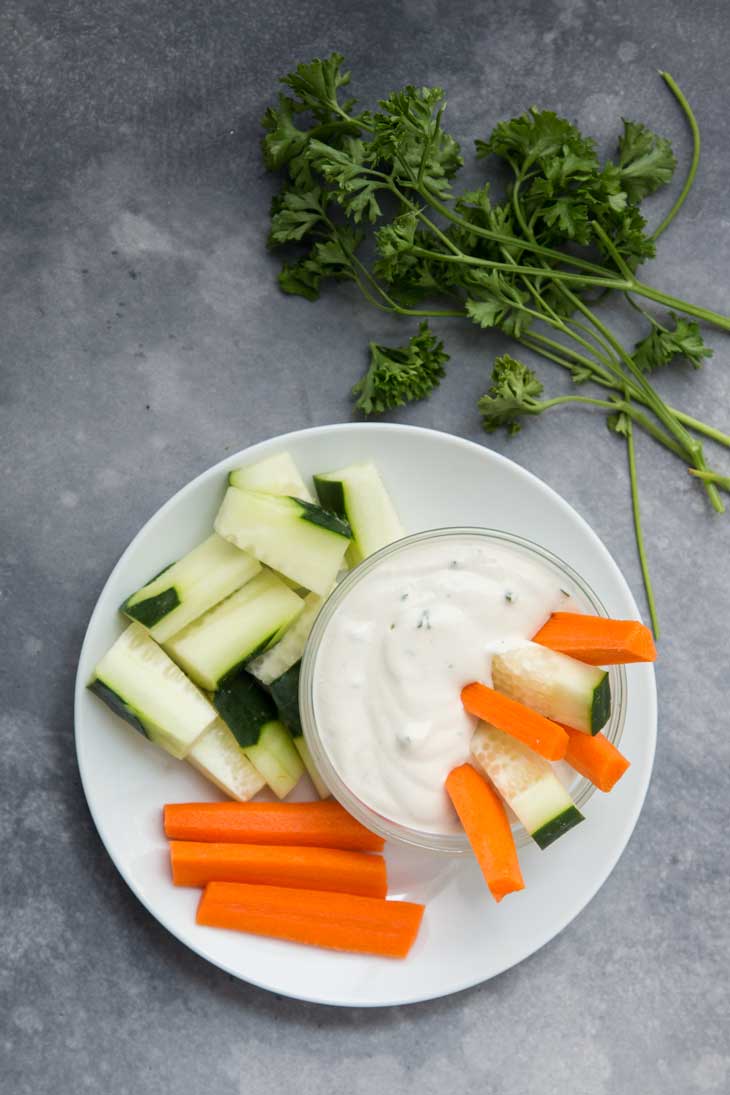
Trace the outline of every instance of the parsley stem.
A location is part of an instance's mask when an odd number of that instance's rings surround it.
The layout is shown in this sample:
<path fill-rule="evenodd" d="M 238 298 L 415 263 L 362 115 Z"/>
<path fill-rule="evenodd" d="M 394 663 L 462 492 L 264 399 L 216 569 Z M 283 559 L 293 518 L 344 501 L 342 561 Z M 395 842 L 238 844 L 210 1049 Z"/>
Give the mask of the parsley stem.
<path fill-rule="evenodd" d="M 644 541 L 639 502 L 637 474 L 632 422 L 629 417 L 626 434 L 630 484 L 631 489 L 632 509 L 636 543 L 652 628 L 655 638 L 659 637 L 659 627 L 652 584 L 649 570 Z"/>
<path fill-rule="evenodd" d="M 572 254 L 541 246 L 527 239 L 504 233 L 500 233 L 476 225 L 455 213 L 435 196 L 425 183 L 420 193 L 433 208 L 447 219 L 474 234 L 501 244 L 513 246 L 518 243 L 520 249 L 529 251 L 543 257 L 564 263 L 598 276 L 607 274 L 605 267 L 578 257 Z"/>
<path fill-rule="evenodd" d="M 714 484 L 722 490 L 730 492 L 730 477 L 721 475 L 711 471 L 703 471 L 693 468 L 687 468 L 689 474 L 698 478 L 706 482 L 710 482 Z"/>
<path fill-rule="evenodd" d="M 566 318 L 566 322 L 586 334 L 596 342 L 603 352 L 599 356 L 605 361 L 604 354 L 608 355 L 610 361 L 614 361 L 610 346 L 600 333 L 593 330 L 587 325 L 571 316 Z M 565 287 L 561 287 L 565 296 Z"/>
<path fill-rule="evenodd" d="M 447 262 L 492 269 L 501 271 L 506 270 L 516 274 L 541 278 L 551 278 L 555 280 L 582 285 L 599 285 L 605 288 L 627 291 L 632 288 L 633 283 L 623 279 L 608 277 L 595 277 L 558 270 L 549 267 L 545 269 L 541 268 L 521 266 L 495 260 L 489 260 L 467 255 L 462 252 L 450 255 L 418 246 L 409 247 L 409 253 L 421 257 Z"/>
<path fill-rule="evenodd" d="M 449 310 L 420 310 L 405 308 L 396 304 L 395 309 L 397 314 L 414 317 L 459 318 L 466 318 L 467 314 L 464 310 L 459 309 Z"/>
<path fill-rule="evenodd" d="M 430 220 L 425 214 L 422 209 L 418 209 L 409 202 L 413 211 L 416 215 L 450 251 L 451 255 L 445 257 L 445 261 L 454 261 L 458 256 L 458 262 L 466 257 L 459 247 L 442 232 L 435 223 Z M 441 255 L 441 252 L 434 252 L 435 255 Z"/>
<path fill-rule="evenodd" d="M 515 339 L 538 354 L 549 359 L 571 371 L 577 363 L 591 371 L 590 379 L 599 384 L 621 392 L 621 386 L 596 362 L 584 356 L 574 349 L 533 330 Z M 723 432 L 669 405 L 668 410 L 685 426 L 700 433 L 719 444 L 730 448 L 730 435 Z M 644 403 L 643 394 L 637 390 L 630 378 L 626 378 L 630 396 L 639 402 Z M 669 437 L 662 435 L 662 444 L 679 454 L 680 446 L 674 447 Z"/>
<path fill-rule="evenodd" d="M 591 325 L 591 337 L 606 349 L 609 356 L 599 353 L 583 338 L 563 323 L 564 332 L 584 346 L 593 356 L 598 358 L 621 383 L 621 391 L 625 380 L 625 374 L 612 355 L 616 344 L 608 330 L 597 322 L 594 314 L 577 294 L 567 286 L 558 282 L 558 290 L 573 307 L 581 312 Z M 516 179 L 512 194 L 512 204 L 516 218 L 524 231 L 530 238 L 534 238 L 525 218 L 519 199 L 519 189 L 524 176 L 520 172 L 515 169 Z M 572 320 L 575 326 L 579 326 L 579 321 Z M 580 329 L 586 330 L 584 325 L 580 323 Z M 548 265 L 543 261 L 542 266 Z"/>
<path fill-rule="evenodd" d="M 521 249 L 530 251 L 541 256 L 586 270 L 604 280 L 594 283 L 609 288 L 605 280 L 606 268 L 597 264 L 582 260 L 573 255 L 537 245 L 529 239 L 519 238 L 479 227 L 454 213 L 434 196 L 425 183 L 420 192 L 435 210 L 453 222 L 467 229 L 474 234 L 507 245 L 514 245 L 517 241 Z M 724 330 L 730 330 L 730 317 L 726 316 L 679 299 L 656 290 L 638 280 L 633 276 L 628 290 L 686 314 L 695 316 Z M 591 284 L 590 280 L 577 278 L 587 284 Z"/>
<path fill-rule="evenodd" d="M 663 305 L 669 309 L 693 316 L 726 331 L 730 331 L 730 317 L 677 298 L 669 294 L 655 289 L 635 279 L 630 291 Z"/>
<path fill-rule="evenodd" d="M 592 225 L 593 229 L 596 234 L 601 240 L 614 261 L 620 273 L 630 282 L 636 281 L 633 272 L 626 263 L 611 239 L 598 221 L 593 220 Z"/>
<path fill-rule="evenodd" d="M 635 421 L 637 425 L 677 457 L 684 460 L 685 454 L 684 449 L 649 418 L 636 409 L 631 403 L 619 400 L 599 400 L 587 395 L 558 395 L 553 399 L 541 404 L 542 411 L 547 411 L 549 407 L 556 406 L 560 403 L 589 403 L 613 414 L 622 411 Z M 537 353 L 554 361 L 559 365 L 570 367 L 565 361 L 561 361 L 557 354 L 552 354 L 545 350 L 536 350 Z M 529 342 L 524 339 L 519 340 L 529 349 L 533 349 Z"/>
<path fill-rule="evenodd" d="M 592 321 L 609 341 L 621 360 L 628 368 L 638 383 L 639 389 L 645 397 L 643 401 L 675 437 L 688 454 L 693 465 L 700 470 L 707 470 L 701 443 L 691 436 L 650 384 L 631 357 L 611 332 L 596 315 L 589 310 Z M 723 513 L 725 507 L 714 484 L 706 483 L 706 490 L 711 503 L 716 512 Z"/>
<path fill-rule="evenodd" d="M 630 293 L 626 292 L 624 296 L 628 304 L 648 321 L 653 328 L 668 333 L 668 329 L 661 324 L 652 314 L 634 300 Z"/>
<path fill-rule="evenodd" d="M 463 318 L 466 313 L 462 310 L 420 310 L 404 308 L 393 299 L 372 274 L 366 264 L 362 262 L 353 250 L 347 246 L 337 231 L 337 227 L 331 219 L 325 216 L 326 221 L 335 235 L 339 239 L 340 245 L 349 258 L 355 273 L 356 283 L 367 300 L 376 307 L 383 311 L 414 317 L 456 317 Z M 385 303 L 378 301 L 372 294 L 368 288 L 366 282 L 382 297 Z M 359 277 L 356 272 L 361 272 Z"/>
<path fill-rule="evenodd" d="M 730 435 L 724 433 L 717 429 L 702 422 L 683 412 L 669 406 L 670 411 L 685 425 L 703 434 L 712 440 L 720 444 L 730 448 Z M 699 478 L 705 478 L 702 474 Z"/>
<path fill-rule="evenodd" d="M 701 143 L 699 127 L 691 106 L 674 79 L 668 72 L 660 70 L 659 74 L 662 78 L 679 104 L 685 116 L 691 131 L 693 142 L 693 151 L 689 169 L 682 188 L 674 203 L 667 214 L 649 238 L 656 240 L 669 226 L 680 210 L 692 187 L 698 167 L 701 147 Z"/>
<path fill-rule="evenodd" d="M 606 384 L 619 390 L 616 384 L 608 373 L 603 370 L 596 362 L 584 356 L 574 349 L 531 329 L 526 333 L 530 340 L 534 340 L 543 346 L 549 347 L 563 354 L 568 354 L 572 362 L 563 362 L 567 368 L 571 368 L 575 364 L 582 364 L 586 369 L 590 370 L 592 378 Z M 524 336 L 517 340 L 527 344 Z M 537 352 L 543 352 L 539 348 Z"/>

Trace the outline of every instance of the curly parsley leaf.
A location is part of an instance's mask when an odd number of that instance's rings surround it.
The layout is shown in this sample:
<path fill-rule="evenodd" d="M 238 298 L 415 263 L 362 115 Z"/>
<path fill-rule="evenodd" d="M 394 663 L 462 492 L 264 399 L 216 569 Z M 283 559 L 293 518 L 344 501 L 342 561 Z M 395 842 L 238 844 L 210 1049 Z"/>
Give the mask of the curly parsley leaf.
<path fill-rule="evenodd" d="M 278 107 L 268 106 L 263 116 L 261 124 L 267 132 L 262 140 L 262 149 L 266 167 L 270 170 L 278 170 L 287 164 L 291 159 L 299 154 L 306 145 L 309 133 L 295 125 L 294 117 L 297 107 L 295 101 L 281 94 L 278 98 Z"/>
<path fill-rule="evenodd" d="M 422 322 L 417 333 L 405 347 L 392 348 L 370 342 L 370 363 L 367 371 L 352 389 L 357 408 L 365 414 L 381 413 L 410 402 L 427 398 L 445 375 L 445 366 L 450 356 L 444 351 L 443 344 L 430 330 L 427 323 Z"/>
<path fill-rule="evenodd" d="M 516 338 L 530 326 L 531 317 L 525 310 L 530 298 L 528 291 L 519 287 L 514 280 L 497 271 L 485 272 L 481 271 L 477 272 L 470 271 L 463 283 L 470 293 L 465 302 L 466 313 L 476 324 L 483 328 L 497 327 Z"/>
<path fill-rule="evenodd" d="M 674 326 L 672 331 L 660 325 L 654 326 L 648 336 L 636 344 L 633 354 L 634 361 L 644 373 L 649 373 L 670 363 L 677 358 L 685 359 L 695 370 L 701 368 L 704 359 L 712 356 L 713 350 L 704 343 L 698 324 L 672 312 L 670 316 Z"/>
<path fill-rule="evenodd" d="M 589 174 L 598 166 L 594 141 L 584 137 L 573 124 L 550 111 L 540 111 L 533 107 L 527 112 L 497 125 L 486 142 L 476 140 L 477 158 L 493 154 L 508 161 L 517 171 L 525 172 L 535 163 L 559 175 L 567 172 L 571 175 Z"/>
<path fill-rule="evenodd" d="M 333 115 L 348 113 L 353 107 L 355 100 L 351 99 L 340 104 L 338 91 L 350 83 L 350 73 L 340 71 L 344 56 L 334 51 L 327 59 L 315 59 L 308 63 L 300 63 L 295 71 L 282 78 L 282 82 L 295 92 L 299 100 L 299 109 L 308 109 L 321 122 L 329 121 Z"/>
<path fill-rule="evenodd" d="M 623 119 L 624 129 L 618 144 L 618 167 L 623 188 L 626 192 L 630 201 L 636 203 L 671 180 L 677 163 L 670 142 L 665 138 L 658 136 L 642 124 Z"/>
<path fill-rule="evenodd" d="M 486 432 L 492 432 L 504 426 L 511 435 L 520 431 L 522 415 L 540 413 L 541 407 L 539 399 L 543 392 L 543 386 L 534 372 L 517 359 L 505 354 L 495 360 L 492 373 L 492 383 L 488 393 L 479 399 L 478 408 L 482 417 L 482 425 Z"/>
<path fill-rule="evenodd" d="M 342 226 L 330 239 L 315 244 L 308 254 L 295 263 L 284 263 L 278 278 L 280 289 L 291 295 L 299 295 L 310 301 L 318 300 L 322 279 L 329 278 L 335 280 L 356 280 L 352 257 L 362 240 L 362 233 Z"/>
<path fill-rule="evenodd" d="M 318 225 L 326 223 L 324 197 L 321 189 L 316 187 L 311 190 L 302 192 L 285 191 L 274 200 L 269 237 L 270 246 L 275 246 L 294 241 L 300 241 Z"/>
<path fill-rule="evenodd" d="M 371 116 L 373 138 L 369 148 L 371 162 L 389 170 L 393 178 L 409 186 L 417 184 L 443 197 L 449 193 L 451 180 L 463 163 L 458 142 L 443 129 L 441 122 L 444 106 L 442 88 L 419 88 L 409 85 L 380 102 L 381 110 Z"/>
<path fill-rule="evenodd" d="M 309 142 L 307 156 L 312 166 L 333 188 L 333 196 L 347 214 L 357 223 L 364 218 L 373 223 L 382 213 L 375 193 L 384 188 L 385 183 L 373 175 L 368 165 L 368 147 L 361 139 L 348 136 L 342 141 L 342 147 L 338 148 L 315 139 Z"/>

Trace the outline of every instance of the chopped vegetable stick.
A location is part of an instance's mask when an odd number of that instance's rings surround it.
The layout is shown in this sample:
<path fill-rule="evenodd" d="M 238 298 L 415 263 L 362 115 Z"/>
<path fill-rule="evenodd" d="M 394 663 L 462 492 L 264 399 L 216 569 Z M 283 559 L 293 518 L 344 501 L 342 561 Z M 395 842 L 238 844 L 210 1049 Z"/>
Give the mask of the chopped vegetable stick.
<path fill-rule="evenodd" d="M 173 883 L 183 886 L 203 886 L 212 881 L 225 881 L 332 891 L 382 898 L 388 893 L 385 861 L 382 856 L 327 848 L 251 845 L 244 844 L 171 841 L 170 852 Z"/>
<path fill-rule="evenodd" d="M 460 819 L 488 886 L 497 903 L 508 893 L 524 889 L 524 884 L 513 836 L 503 803 L 493 788 L 467 763 L 451 771 L 446 781 L 446 790 Z"/>
<path fill-rule="evenodd" d="M 384 840 L 369 831 L 344 810 L 335 800 L 316 802 L 291 803 L 275 802 L 235 802 L 166 804 L 163 811 L 165 832 L 168 838 L 182 840 L 324 847 L 358 851 L 383 851 Z"/>
<path fill-rule="evenodd" d="M 591 782 L 600 790 L 605 792 L 609 792 L 630 766 L 630 762 L 620 752 L 602 733 L 591 736 L 567 726 L 565 728 L 569 738 L 568 747 L 564 760 L 572 767 Z"/>
<path fill-rule="evenodd" d="M 651 631 L 641 622 L 633 620 L 618 620 L 576 613 L 556 612 L 533 638 L 534 642 L 592 665 L 600 666 L 638 662 L 652 662 L 656 660 L 656 650 Z"/>
<path fill-rule="evenodd" d="M 406 956 L 416 938 L 424 910 L 424 905 L 401 901 L 391 901 L 347 894 L 211 881 L 205 889 L 198 907 L 197 922 L 204 925 L 230 929 L 338 950 L 401 958 Z"/>
<path fill-rule="evenodd" d="M 564 729 L 556 723 L 538 714 L 519 702 L 501 694 L 481 683 L 471 683 L 462 690 L 461 697 L 465 709 L 471 714 L 516 738 L 548 760 L 562 759 L 567 749 L 568 738 Z"/>

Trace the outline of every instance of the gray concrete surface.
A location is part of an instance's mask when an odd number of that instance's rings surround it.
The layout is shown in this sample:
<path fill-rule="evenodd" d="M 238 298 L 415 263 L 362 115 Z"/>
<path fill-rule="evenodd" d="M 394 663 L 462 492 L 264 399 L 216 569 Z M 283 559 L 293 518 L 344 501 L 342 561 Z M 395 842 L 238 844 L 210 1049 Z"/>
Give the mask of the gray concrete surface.
<path fill-rule="evenodd" d="M 263 236 L 272 183 L 258 159 L 258 120 L 279 76 L 298 61 L 337 48 L 346 54 L 363 102 L 408 81 L 446 85 L 452 130 L 465 138 L 486 132 L 494 121 L 536 102 L 573 116 L 602 140 L 609 140 L 621 115 L 647 120 L 688 151 L 688 133 L 656 70 L 671 69 L 697 108 L 706 145 L 697 184 L 684 214 L 663 240 L 651 278 L 663 287 L 727 310 L 730 249 L 727 5 L 716 2 L 549 0 L 359 3 L 93 0 L 55 3 L 7 0 L 0 8 L 2 95 L 0 172 L 2 625 L 0 959 L 0 1089 L 8 1095 L 284 1092 L 428 1095 L 446 1090 L 491 1095 L 723 1093 L 730 1089 L 728 986 L 728 676 L 726 627 L 730 612 L 729 524 L 712 514 L 676 459 L 639 440 L 644 518 L 662 622 L 659 748 L 650 794 L 630 846 L 606 886 L 572 926 L 533 958 L 494 981 L 450 999 L 382 1012 L 341 1011 L 287 1001 L 235 981 L 183 949 L 135 901 L 102 849 L 84 803 L 73 751 L 72 682 L 86 622 L 107 573 L 134 532 L 174 490 L 225 453 L 286 430 L 351 418 L 348 388 L 364 366 L 366 338 L 395 336 L 401 326 L 372 312 L 344 285 L 315 306 L 279 295 Z M 628 502 L 625 450 L 589 412 L 533 421 L 518 439 L 481 435 L 474 407 L 498 342 L 454 324 L 444 328 L 453 357 L 449 378 L 432 400 L 397 417 L 492 444 L 547 480 L 593 524 L 641 595 Z M 679 367 L 660 381 L 672 399 L 728 430 L 730 392 L 728 338 L 713 333 L 716 356 L 700 376 Z M 541 370 L 553 391 L 562 383 L 548 365 Z"/>

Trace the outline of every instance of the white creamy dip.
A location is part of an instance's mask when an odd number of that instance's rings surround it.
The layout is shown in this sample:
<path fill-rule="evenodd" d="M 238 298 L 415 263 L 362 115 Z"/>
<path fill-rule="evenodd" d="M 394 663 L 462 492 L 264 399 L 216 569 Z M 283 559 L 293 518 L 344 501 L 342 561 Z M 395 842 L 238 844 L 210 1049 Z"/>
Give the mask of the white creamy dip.
<path fill-rule="evenodd" d="M 380 563 L 348 592 L 327 624 L 317 655 L 314 673 L 314 711 L 322 743 L 343 781 L 357 797 L 385 817 L 410 827 L 434 833 L 457 833 L 460 826 L 443 787 L 450 770 L 468 759 L 470 740 L 476 721 L 464 711 L 460 699 L 461 688 L 475 679 L 491 685 L 491 655 L 532 637 L 554 610 L 576 610 L 555 572 L 516 548 L 467 534 L 416 543 Z"/>

